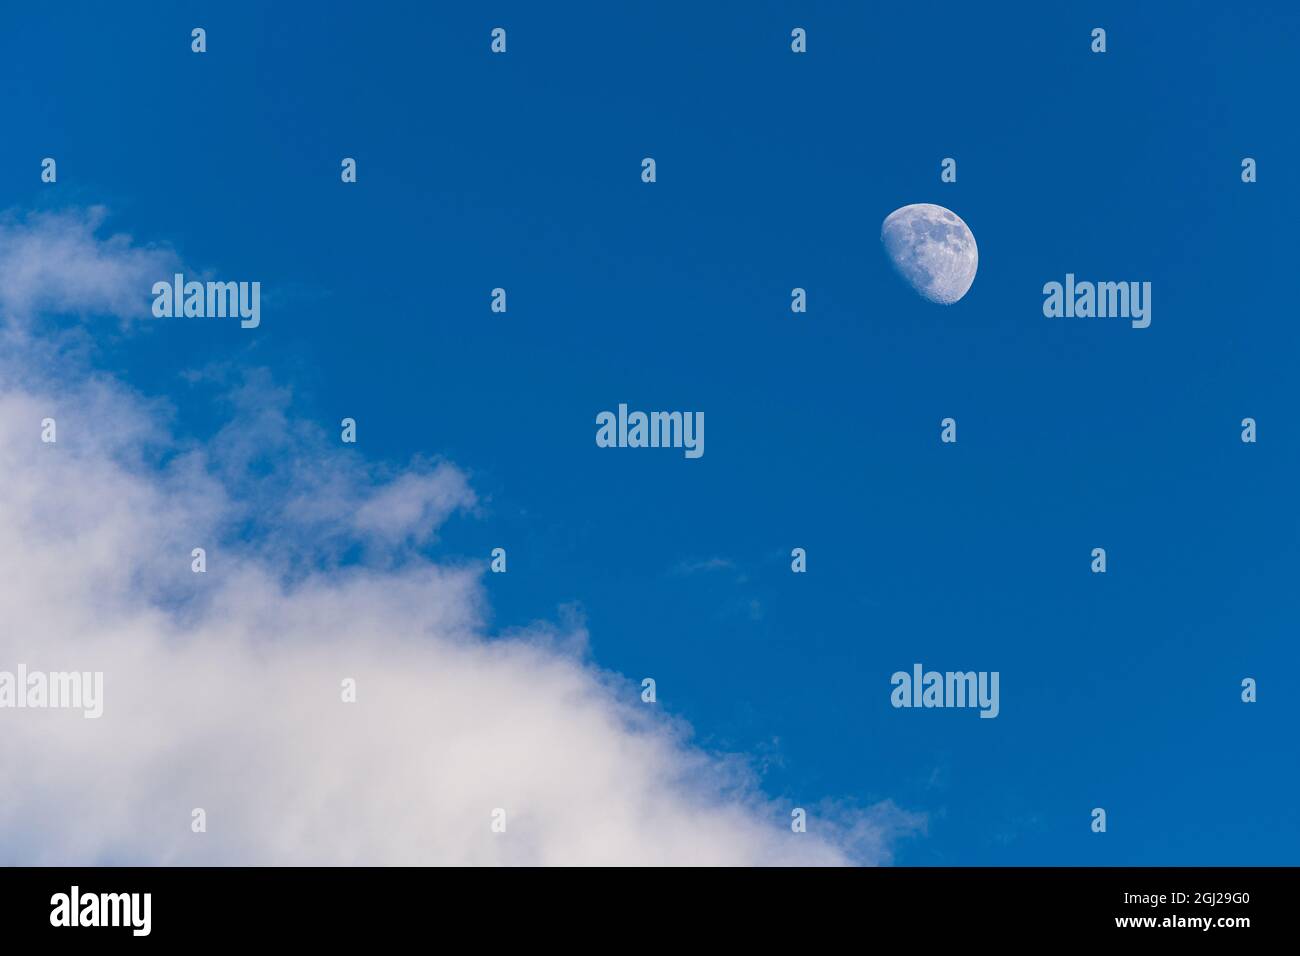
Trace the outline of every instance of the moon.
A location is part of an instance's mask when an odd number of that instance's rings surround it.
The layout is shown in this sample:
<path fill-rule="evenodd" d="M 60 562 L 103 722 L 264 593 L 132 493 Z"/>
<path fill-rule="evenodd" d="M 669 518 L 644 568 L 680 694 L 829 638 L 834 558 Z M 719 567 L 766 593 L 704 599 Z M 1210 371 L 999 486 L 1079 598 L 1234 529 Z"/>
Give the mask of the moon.
<path fill-rule="evenodd" d="M 881 241 L 894 268 L 922 297 L 933 302 L 950 305 L 961 299 L 973 284 L 978 264 L 978 251 L 974 236 L 965 222 L 953 212 L 939 205 L 921 203 L 902 206 L 885 218 L 881 230 Z"/>

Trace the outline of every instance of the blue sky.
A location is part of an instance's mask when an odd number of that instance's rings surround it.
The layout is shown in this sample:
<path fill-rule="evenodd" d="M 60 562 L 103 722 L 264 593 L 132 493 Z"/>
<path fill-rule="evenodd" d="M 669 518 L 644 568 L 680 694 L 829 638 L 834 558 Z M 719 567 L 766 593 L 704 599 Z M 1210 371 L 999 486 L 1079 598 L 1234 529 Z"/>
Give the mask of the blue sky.
<path fill-rule="evenodd" d="M 266 366 L 293 388 L 297 412 L 331 430 L 343 415 L 358 420 L 359 453 L 379 462 L 445 456 L 469 473 L 481 509 L 449 521 L 430 555 L 479 560 L 506 546 L 511 570 L 484 578 L 496 630 L 582 608 L 600 666 L 657 681 L 660 705 L 688 720 L 705 747 L 759 755 L 766 792 L 793 804 L 890 799 L 929 818 L 928 831 L 897 846 L 899 864 L 1283 864 L 1297 861 L 1297 480 L 1300 446 L 1292 371 L 1300 339 L 1282 279 L 1295 270 L 1297 197 L 1290 161 L 1300 150 L 1289 114 L 1300 14 L 1280 3 L 1249 11 L 1209 4 L 1015 4 L 999 10 L 943 4 L 474 5 L 144 4 L 6 10 L 0 35 L 3 207 L 16 211 L 107 205 L 111 230 L 174 247 L 183 260 L 220 277 L 263 282 L 262 327 L 180 320 L 96 335 L 97 363 L 141 391 L 174 400 L 182 432 L 202 437 L 224 425 L 224 407 L 177 372 L 217 364 Z M 877 238 L 883 217 L 909 202 L 939 202 L 963 216 L 979 241 L 980 269 L 969 295 L 950 308 L 923 301 L 892 275 Z M 1001 671 L 1001 715 L 891 709 L 889 675 L 918 661 L 936 669 Z M 706 412 L 707 454 L 597 449 L 593 416 L 618 405 Z M 1043 317 L 1041 286 L 1065 276 L 1153 283 L 1152 324 Z M 506 27 L 510 52 L 491 56 L 488 31 Z M 957 418 L 959 443 L 940 445 L 939 419 Z M 41 157 L 58 158 L 58 184 L 39 183 Z M 339 183 L 343 156 L 358 159 L 358 184 Z M 790 573 L 790 548 L 807 548 L 808 574 Z M 808 314 L 790 314 L 792 287 L 808 289 Z M 189 52 L 191 27 L 207 28 L 208 53 Z M 508 289 L 509 313 L 488 311 L 494 286 Z M 792 27 L 808 30 L 808 54 L 789 52 Z M 1238 440 L 1244 416 L 1259 421 L 1258 444 Z M 958 182 L 939 182 L 940 159 L 957 158 Z M 1108 550 L 1108 573 L 1089 573 L 1092 548 Z M 1094 26 L 1107 28 L 1108 53 L 1088 51 Z M 1245 676 L 1259 680 L 1259 703 L 1239 701 Z M 1259 182 L 1240 182 L 1244 156 L 1258 159 Z M 1089 832 L 1095 806 L 1108 809 L 1108 833 Z M 639 181 L 643 156 L 656 158 L 658 182 Z"/>

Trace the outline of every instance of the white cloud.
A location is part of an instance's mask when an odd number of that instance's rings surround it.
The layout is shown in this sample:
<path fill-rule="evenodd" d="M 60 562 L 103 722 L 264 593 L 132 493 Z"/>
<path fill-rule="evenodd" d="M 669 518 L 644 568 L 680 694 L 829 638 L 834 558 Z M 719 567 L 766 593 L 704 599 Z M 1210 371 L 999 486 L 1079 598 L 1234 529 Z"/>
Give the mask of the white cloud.
<path fill-rule="evenodd" d="M 441 464 L 429 471 L 408 471 L 383 487 L 357 508 L 353 517 L 353 526 L 363 535 L 372 535 L 392 544 L 410 540 L 417 544 L 426 544 L 434 531 L 453 511 L 472 504 L 475 498 L 462 472 L 447 464 Z"/>
<path fill-rule="evenodd" d="M 705 559 L 684 559 L 674 567 L 674 574 L 687 575 L 722 570 L 732 570 L 735 566 L 733 560 L 717 556 Z"/>
<path fill-rule="evenodd" d="M 291 396 L 264 377 L 247 376 L 234 389 L 230 425 L 205 443 L 171 435 L 166 408 L 56 352 L 46 336 L 0 358 L 0 669 L 104 671 L 103 717 L 88 721 L 77 711 L 0 709 L 0 863 L 821 864 L 888 861 L 892 840 L 923 822 L 891 805 L 811 812 L 808 834 L 789 832 L 789 804 L 766 799 L 744 759 L 707 754 L 689 743 L 687 728 L 640 701 L 636 686 L 582 658 L 582 621 L 569 618 L 495 638 L 485 636 L 482 567 L 435 563 L 418 551 L 453 513 L 475 507 L 467 476 L 451 463 L 420 461 L 391 474 L 292 414 Z M 0 226 L 0 310 L 10 331 L 40 307 L 129 317 L 151 276 L 128 239 L 97 241 L 95 217 L 69 215 Z M 335 560 L 348 539 L 368 547 L 361 565 Z M 58 419 L 58 443 L 41 444 L 38 424 L 46 416 Z M 190 548 L 208 548 L 208 573 L 190 573 Z M 358 681 L 358 703 L 339 700 L 344 677 Z M 209 832 L 191 833 L 190 811 L 204 808 Z M 490 832 L 491 810 L 507 810 L 507 833 Z"/>
<path fill-rule="evenodd" d="M 24 218 L 6 217 L 0 221 L 0 308 L 11 322 L 27 319 L 40 312 L 106 313 L 124 318 L 150 314 L 139 305 L 149 301 L 152 282 L 169 277 L 177 260 L 173 252 L 163 247 L 140 247 L 123 234 L 102 238 L 96 235 L 107 216 L 102 206 L 83 210 L 33 214 Z"/>

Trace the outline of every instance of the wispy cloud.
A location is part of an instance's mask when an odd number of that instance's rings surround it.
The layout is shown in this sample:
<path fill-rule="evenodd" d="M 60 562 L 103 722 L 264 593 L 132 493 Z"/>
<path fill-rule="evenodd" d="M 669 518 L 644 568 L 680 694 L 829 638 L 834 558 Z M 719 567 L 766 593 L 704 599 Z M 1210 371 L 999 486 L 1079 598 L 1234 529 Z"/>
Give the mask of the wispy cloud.
<path fill-rule="evenodd" d="M 729 559 L 720 557 L 712 557 L 701 559 L 695 558 L 682 561 L 672 569 L 675 574 L 687 575 L 718 571 L 731 570 L 735 568 L 734 562 Z"/>
<path fill-rule="evenodd" d="M 97 313 L 127 319 L 150 314 L 143 306 L 149 302 L 151 283 L 170 274 L 178 260 L 176 254 L 166 246 L 140 246 L 124 235 L 98 236 L 108 216 L 104 207 L 36 213 L 25 216 L 10 214 L 0 219 L 0 306 L 10 326 L 44 313 Z"/>
<path fill-rule="evenodd" d="M 724 601 L 718 613 L 719 618 L 730 618 L 743 617 L 754 623 L 764 620 L 765 612 L 763 601 L 751 593 L 747 593 L 743 586 L 748 585 L 750 580 L 749 575 L 732 559 L 719 556 L 705 558 L 687 558 L 673 567 L 671 573 L 675 576 L 687 577 L 724 575 L 730 583 L 742 589 L 741 593 Z"/>

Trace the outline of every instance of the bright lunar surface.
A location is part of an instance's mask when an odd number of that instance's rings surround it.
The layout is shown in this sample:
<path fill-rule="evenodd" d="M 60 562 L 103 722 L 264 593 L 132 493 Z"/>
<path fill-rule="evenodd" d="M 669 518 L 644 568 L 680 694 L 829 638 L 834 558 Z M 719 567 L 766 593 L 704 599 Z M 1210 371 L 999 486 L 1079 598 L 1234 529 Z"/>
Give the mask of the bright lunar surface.
<path fill-rule="evenodd" d="M 881 240 L 892 263 L 902 277 L 923 297 L 936 303 L 951 304 L 961 299 L 972 286 L 978 263 L 978 251 L 973 234 L 961 218 L 946 208 L 934 204 L 922 203 L 904 206 L 891 213 L 882 223 Z"/>

